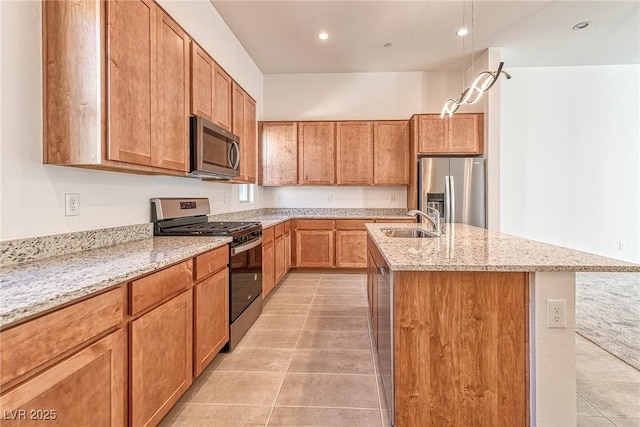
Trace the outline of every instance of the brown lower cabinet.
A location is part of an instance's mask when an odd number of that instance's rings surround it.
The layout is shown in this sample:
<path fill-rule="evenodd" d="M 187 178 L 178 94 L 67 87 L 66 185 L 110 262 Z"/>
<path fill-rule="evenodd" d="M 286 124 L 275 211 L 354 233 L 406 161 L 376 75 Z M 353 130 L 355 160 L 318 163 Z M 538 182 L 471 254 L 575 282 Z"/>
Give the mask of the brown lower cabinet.
<path fill-rule="evenodd" d="M 262 254 L 262 274 L 263 278 L 262 289 L 262 299 L 266 298 L 269 294 L 282 279 L 290 269 L 292 264 L 291 259 L 291 221 L 288 221 L 269 227 L 263 230 Z"/>
<path fill-rule="evenodd" d="M 271 291 L 275 286 L 275 269 L 274 246 L 273 239 L 272 241 L 265 243 L 263 239 L 262 252 L 262 299 L 266 298 Z"/>

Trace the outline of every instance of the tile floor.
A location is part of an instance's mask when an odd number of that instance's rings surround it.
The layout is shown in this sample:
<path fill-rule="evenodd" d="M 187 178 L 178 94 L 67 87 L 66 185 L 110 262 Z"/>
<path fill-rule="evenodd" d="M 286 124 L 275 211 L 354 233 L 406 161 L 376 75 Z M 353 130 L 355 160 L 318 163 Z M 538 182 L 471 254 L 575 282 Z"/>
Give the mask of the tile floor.
<path fill-rule="evenodd" d="M 265 302 L 263 314 L 232 353 L 221 353 L 197 380 L 161 423 L 161 427 L 232 426 L 324 426 L 367 427 L 388 426 L 386 407 L 379 383 L 367 311 L 366 276 L 359 274 L 295 273 L 290 274 Z M 640 372 L 577 335 L 577 390 L 578 426 L 640 426 Z"/>

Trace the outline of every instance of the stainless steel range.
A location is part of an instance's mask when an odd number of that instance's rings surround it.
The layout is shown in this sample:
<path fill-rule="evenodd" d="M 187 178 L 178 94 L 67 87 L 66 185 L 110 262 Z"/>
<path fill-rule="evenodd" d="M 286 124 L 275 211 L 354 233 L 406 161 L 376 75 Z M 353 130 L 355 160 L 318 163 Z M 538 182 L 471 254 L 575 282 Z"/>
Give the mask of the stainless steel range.
<path fill-rule="evenodd" d="M 260 222 L 208 222 L 210 210 L 209 200 L 205 198 L 152 198 L 151 203 L 151 212 L 155 236 L 230 236 L 233 240 L 230 244 L 229 276 L 230 322 L 230 339 L 226 349 L 232 350 L 263 311 L 261 294 L 262 288 L 262 228 Z"/>

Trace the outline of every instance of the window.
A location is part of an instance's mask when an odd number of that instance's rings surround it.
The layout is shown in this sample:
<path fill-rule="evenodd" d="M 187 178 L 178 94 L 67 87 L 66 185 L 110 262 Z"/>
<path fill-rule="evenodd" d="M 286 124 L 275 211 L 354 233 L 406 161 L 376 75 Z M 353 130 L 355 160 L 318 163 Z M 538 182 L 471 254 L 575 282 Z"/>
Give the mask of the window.
<path fill-rule="evenodd" d="M 238 188 L 239 200 L 240 203 L 253 203 L 253 184 L 239 184 Z"/>

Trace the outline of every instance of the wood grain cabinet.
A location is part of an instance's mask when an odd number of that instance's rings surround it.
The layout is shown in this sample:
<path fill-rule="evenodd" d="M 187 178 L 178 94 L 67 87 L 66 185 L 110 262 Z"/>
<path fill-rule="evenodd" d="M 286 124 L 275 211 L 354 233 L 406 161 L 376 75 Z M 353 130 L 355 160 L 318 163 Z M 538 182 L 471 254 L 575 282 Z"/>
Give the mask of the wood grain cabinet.
<path fill-rule="evenodd" d="M 232 125 L 232 78 L 216 63 L 213 82 L 214 90 L 213 122 L 225 129 L 231 131 Z"/>
<path fill-rule="evenodd" d="M 233 182 L 241 182 L 256 183 L 256 155 L 257 151 L 256 144 L 257 140 L 256 135 L 257 130 L 256 125 L 256 105 L 254 100 L 234 81 L 232 95 L 232 127 L 231 131 L 240 138 L 240 153 L 241 157 L 240 162 L 239 177 Z"/>
<path fill-rule="evenodd" d="M 262 253 L 262 299 L 266 298 L 271 291 L 275 286 L 275 261 L 274 238 L 274 227 L 270 227 L 263 230 Z"/>
<path fill-rule="evenodd" d="M 338 122 L 336 126 L 336 153 L 337 151 L 336 181 L 338 185 L 368 185 L 373 183 L 373 122 L 354 121 L 350 122 Z"/>
<path fill-rule="evenodd" d="M 99 2 L 90 1 L 68 2 L 43 2 L 44 163 L 146 173 L 185 174 L 188 169 L 189 131 L 188 114 L 190 102 L 189 79 L 190 61 L 188 36 L 155 2 L 144 0 Z"/>
<path fill-rule="evenodd" d="M 285 248 L 284 225 L 283 223 L 274 226 L 275 233 L 274 244 L 274 284 L 277 285 L 280 280 L 284 277 L 286 264 L 285 259 Z"/>
<path fill-rule="evenodd" d="M 213 122 L 214 118 L 214 105 L 215 101 L 214 96 L 214 80 L 216 64 L 211 56 L 195 42 L 192 42 L 191 47 L 191 114 L 199 116 Z"/>
<path fill-rule="evenodd" d="M 292 265 L 292 237 L 291 226 L 292 220 L 285 221 L 285 238 L 284 242 L 285 260 L 285 274 L 291 269 Z"/>
<path fill-rule="evenodd" d="M 366 220 L 335 220 L 335 231 L 336 261 L 335 266 L 339 268 L 367 268 L 367 232 L 364 224 L 373 220 Z"/>
<path fill-rule="evenodd" d="M 373 168 L 374 172 L 373 181 L 373 185 L 409 185 L 409 161 L 410 157 L 409 148 L 409 121 L 374 121 L 374 137 Z"/>
<path fill-rule="evenodd" d="M 260 159 L 259 184 L 267 186 L 292 185 L 297 185 L 297 171 L 298 158 L 297 135 L 297 122 L 259 122 L 260 148 Z"/>
<path fill-rule="evenodd" d="M 440 118 L 440 114 L 429 114 L 417 115 L 412 118 L 414 128 L 413 132 L 416 141 L 417 154 L 447 155 L 451 154 L 470 155 L 476 155 L 483 154 L 484 146 L 483 142 L 484 134 L 484 116 L 481 112 L 471 114 L 456 114 L 451 117 Z"/>
<path fill-rule="evenodd" d="M 308 220 L 296 220 L 295 242 L 296 252 L 295 263 L 296 267 L 333 267 L 335 263 L 334 238 L 334 220 Z"/>
<path fill-rule="evenodd" d="M 335 176 L 335 134 L 336 122 L 298 122 L 298 183 L 305 185 L 331 185 L 336 183 Z"/>

